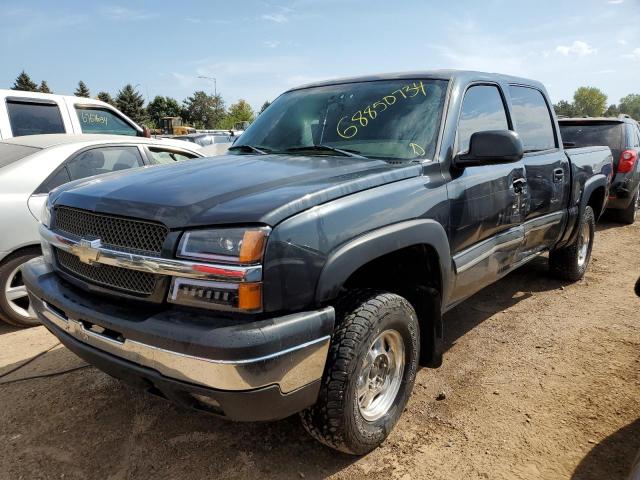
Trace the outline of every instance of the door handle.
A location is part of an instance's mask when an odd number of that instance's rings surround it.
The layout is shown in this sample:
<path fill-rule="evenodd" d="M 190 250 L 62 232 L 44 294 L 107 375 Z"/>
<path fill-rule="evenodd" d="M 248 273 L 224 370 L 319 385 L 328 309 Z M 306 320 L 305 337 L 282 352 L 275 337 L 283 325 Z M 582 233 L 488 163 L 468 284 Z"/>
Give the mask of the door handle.
<path fill-rule="evenodd" d="M 559 169 L 555 169 L 553 173 L 553 178 L 554 182 L 562 182 L 564 179 L 564 170 L 561 168 L 557 168 Z"/>
<path fill-rule="evenodd" d="M 520 194 L 522 193 L 524 188 L 527 183 L 526 179 L 524 178 L 517 178 L 519 179 L 515 179 L 512 183 L 513 188 L 515 193 Z"/>

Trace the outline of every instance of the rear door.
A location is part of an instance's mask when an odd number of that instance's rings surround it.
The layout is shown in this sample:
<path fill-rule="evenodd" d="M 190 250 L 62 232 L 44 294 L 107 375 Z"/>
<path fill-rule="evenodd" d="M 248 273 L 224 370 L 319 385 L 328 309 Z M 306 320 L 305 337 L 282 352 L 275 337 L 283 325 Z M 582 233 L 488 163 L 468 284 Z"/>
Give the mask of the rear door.
<path fill-rule="evenodd" d="M 512 113 L 515 131 L 520 135 L 524 146 L 524 163 L 526 174 L 524 231 L 525 241 L 518 255 L 519 261 L 550 247 L 561 237 L 565 213 L 565 207 L 568 203 L 570 167 L 568 158 L 560 147 L 555 128 L 550 106 L 542 92 L 536 88 L 520 85 L 510 85 L 509 89 Z"/>

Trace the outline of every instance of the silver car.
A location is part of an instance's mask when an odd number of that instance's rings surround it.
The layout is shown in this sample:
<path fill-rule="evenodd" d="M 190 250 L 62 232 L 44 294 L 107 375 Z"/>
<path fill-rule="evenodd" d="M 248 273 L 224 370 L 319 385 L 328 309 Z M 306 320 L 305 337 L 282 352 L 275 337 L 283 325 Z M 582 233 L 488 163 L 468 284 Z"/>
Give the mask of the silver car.
<path fill-rule="evenodd" d="M 31 309 L 28 296 L 21 277 L 21 265 L 30 259 L 40 255 L 38 228 L 39 217 L 49 191 L 67 182 L 115 171 L 202 157 L 199 146 L 182 141 L 160 140 L 114 135 L 75 135 L 55 134 L 17 137 L 0 142 L 0 319 L 15 326 L 32 326 L 38 323 Z"/>

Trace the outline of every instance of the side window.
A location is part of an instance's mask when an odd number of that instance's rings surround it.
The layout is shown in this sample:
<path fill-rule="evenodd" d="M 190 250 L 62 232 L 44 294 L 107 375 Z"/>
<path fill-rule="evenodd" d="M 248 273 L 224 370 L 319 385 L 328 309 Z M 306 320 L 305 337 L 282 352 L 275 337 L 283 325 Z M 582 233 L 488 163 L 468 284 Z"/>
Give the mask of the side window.
<path fill-rule="evenodd" d="M 35 193 L 48 193 L 55 188 L 71 181 L 67 168 L 63 166 L 52 176 L 45 181 L 38 189 Z"/>
<path fill-rule="evenodd" d="M 114 112 L 101 108 L 82 107 L 76 106 L 75 108 L 83 133 L 106 134 L 110 134 L 135 136 L 139 133 L 134 127 L 121 118 Z"/>
<path fill-rule="evenodd" d="M 133 146 L 128 146 L 124 147 L 109 147 L 92 149 L 81 153 L 67 162 L 66 166 L 72 181 L 100 174 L 140 167 L 143 163 L 137 147 Z"/>
<path fill-rule="evenodd" d="M 65 133 L 65 129 L 58 105 L 54 102 L 48 103 L 39 103 L 8 99 L 6 102 L 8 114 L 12 132 L 14 136 L 20 136 L 42 134 Z"/>
<path fill-rule="evenodd" d="M 510 86 L 510 92 L 513 109 L 513 117 L 515 130 L 521 137 L 524 147 L 525 152 L 541 151 L 556 148 L 556 144 L 552 119 L 548 106 L 541 92 L 532 88 L 516 86 Z"/>
<path fill-rule="evenodd" d="M 635 147 L 640 148 L 640 127 L 637 125 L 636 124 L 635 131 Z"/>
<path fill-rule="evenodd" d="M 638 137 L 638 128 L 634 125 L 627 123 L 626 126 L 626 138 L 627 136 L 626 146 L 636 148 L 640 146 L 640 140 Z"/>
<path fill-rule="evenodd" d="M 177 161 L 181 161 L 189 159 L 196 158 L 196 155 L 181 151 L 171 150 L 162 149 L 162 148 L 153 147 L 148 149 L 151 157 L 151 164 L 162 164 L 173 163 Z"/>
<path fill-rule="evenodd" d="M 497 87 L 485 85 L 477 85 L 468 89 L 464 97 L 461 114 L 458 126 L 458 152 L 464 152 L 468 151 L 471 135 L 476 132 L 492 130 L 508 130 L 508 122 L 502 98 Z"/>

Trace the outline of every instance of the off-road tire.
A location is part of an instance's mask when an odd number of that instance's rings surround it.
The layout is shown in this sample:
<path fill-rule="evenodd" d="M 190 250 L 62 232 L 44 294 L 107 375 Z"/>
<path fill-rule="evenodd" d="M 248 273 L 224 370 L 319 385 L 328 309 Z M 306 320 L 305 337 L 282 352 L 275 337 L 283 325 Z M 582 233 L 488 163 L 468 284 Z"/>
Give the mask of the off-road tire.
<path fill-rule="evenodd" d="M 638 209 L 638 204 L 640 193 L 640 188 L 634 196 L 629 206 L 624 210 L 620 210 L 618 213 L 618 217 L 621 222 L 629 225 L 634 224 L 639 214 Z"/>
<path fill-rule="evenodd" d="M 5 294 L 5 288 L 10 275 L 19 266 L 36 257 L 41 255 L 41 250 L 37 247 L 25 249 L 10 255 L 0 265 L 0 319 L 10 325 L 23 328 L 36 326 L 42 324 L 36 319 L 27 319 L 19 315 L 13 310 L 9 304 Z"/>
<path fill-rule="evenodd" d="M 420 332 L 417 314 L 409 302 L 399 295 L 373 290 L 360 290 L 348 294 L 336 307 L 337 323 L 330 347 L 317 403 L 300 414 L 304 426 L 310 435 L 327 446 L 349 454 L 362 455 L 374 449 L 384 441 L 400 418 L 413 388 L 420 355 Z M 356 392 L 357 372 L 374 339 L 382 332 L 389 329 L 398 331 L 404 343 L 405 361 L 401 384 L 392 404 L 381 418 L 371 422 L 365 420 L 359 410 Z"/>
<path fill-rule="evenodd" d="M 578 281 L 583 277 L 588 267 L 590 261 L 593 245 L 595 233 L 595 216 L 593 210 L 590 206 L 586 206 L 577 226 L 578 232 L 573 243 L 563 248 L 552 250 L 549 255 L 549 264 L 551 272 L 557 277 L 564 280 L 573 281 Z M 581 266 L 579 261 L 580 237 L 580 233 L 585 224 L 589 225 L 590 234 L 586 260 Z"/>

